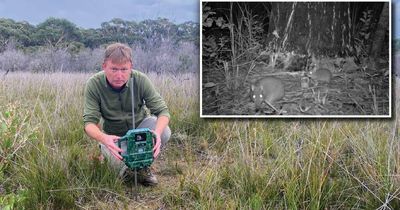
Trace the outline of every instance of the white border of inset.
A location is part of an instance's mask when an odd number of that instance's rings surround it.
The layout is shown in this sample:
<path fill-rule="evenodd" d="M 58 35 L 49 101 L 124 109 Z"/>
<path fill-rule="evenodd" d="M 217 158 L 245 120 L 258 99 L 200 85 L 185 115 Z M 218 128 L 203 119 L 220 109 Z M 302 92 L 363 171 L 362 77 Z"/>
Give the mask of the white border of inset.
<path fill-rule="evenodd" d="M 392 117 L 392 79 L 392 31 L 392 2 L 389 0 L 352 0 L 354 1 L 347 0 L 325 1 L 308 0 L 290 1 L 286 2 L 348 2 L 371 2 L 369 3 L 378 2 L 389 2 L 389 114 L 387 115 L 203 115 L 202 108 L 202 50 L 202 3 L 205 2 L 282 2 L 284 1 L 272 0 L 267 1 L 261 0 L 235 1 L 219 0 L 200 0 L 199 2 L 200 34 L 200 69 L 200 82 L 199 86 L 200 90 L 200 118 L 267 118 L 271 119 L 276 118 L 311 118 L 316 119 L 323 118 L 347 119 L 354 118 L 352 119 L 362 118 L 371 119 L 376 118 L 383 119 L 387 119 Z"/>

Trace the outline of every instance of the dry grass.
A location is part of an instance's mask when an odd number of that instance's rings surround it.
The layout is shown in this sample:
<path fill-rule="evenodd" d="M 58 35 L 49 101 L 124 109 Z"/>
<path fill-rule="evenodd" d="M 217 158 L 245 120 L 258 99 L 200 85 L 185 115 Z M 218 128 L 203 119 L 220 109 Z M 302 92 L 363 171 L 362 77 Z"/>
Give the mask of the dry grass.
<path fill-rule="evenodd" d="M 178 209 L 266 209 L 270 208 L 287 209 L 369 209 L 373 208 L 390 209 L 400 209 L 400 151 L 398 119 L 383 120 L 204 120 L 199 118 L 198 95 L 198 78 L 194 75 L 183 75 L 176 77 L 169 75 L 149 75 L 169 105 L 172 116 L 171 123 L 173 134 L 168 147 L 154 166 L 156 173 L 161 181 L 160 185 L 154 188 L 139 187 L 139 200 L 133 200 L 130 191 L 130 186 L 124 186 L 107 166 L 94 158 L 98 153 L 96 142 L 84 135 L 82 124 L 83 85 L 89 74 L 20 74 L 9 74 L 0 83 L 1 154 L 0 159 L 0 206 L 6 207 L 44 209 L 74 208 L 95 209 L 153 209 L 157 208 Z M 397 102 L 394 115 L 400 114 Z M 397 91 L 396 101 L 400 98 Z"/>

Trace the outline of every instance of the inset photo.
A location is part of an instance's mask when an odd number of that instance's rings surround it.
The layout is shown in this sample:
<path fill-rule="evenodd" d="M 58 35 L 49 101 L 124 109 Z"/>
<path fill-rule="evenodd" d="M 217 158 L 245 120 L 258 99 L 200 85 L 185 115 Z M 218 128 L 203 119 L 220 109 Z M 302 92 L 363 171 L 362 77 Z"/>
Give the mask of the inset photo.
<path fill-rule="evenodd" d="M 346 2 L 270 2 L 200 1 L 201 16 L 200 23 L 201 32 L 200 43 L 201 54 L 200 77 L 200 112 L 202 118 L 388 118 L 392 116 L 391 19 L 391 1 L 361 2 L 350 1 Z"/>

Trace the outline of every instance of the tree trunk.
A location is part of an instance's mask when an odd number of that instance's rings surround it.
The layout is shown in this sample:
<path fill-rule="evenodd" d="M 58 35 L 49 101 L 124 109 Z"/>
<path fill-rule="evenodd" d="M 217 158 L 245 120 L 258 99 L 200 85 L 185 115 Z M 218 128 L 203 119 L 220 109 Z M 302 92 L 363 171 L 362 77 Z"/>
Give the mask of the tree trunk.
<path fill-rule="evenodd" d="M 383 44 L 385 39 L 386 31 L 388 31 L 389 23 L 389 4 L 386 2 L 383 7 L 378 23 L 374 38 L 373 39 L 372 46 L 370 54 L 371 58 L 374 60 L 379 57 L 382 52 L 382 50 Z"/>

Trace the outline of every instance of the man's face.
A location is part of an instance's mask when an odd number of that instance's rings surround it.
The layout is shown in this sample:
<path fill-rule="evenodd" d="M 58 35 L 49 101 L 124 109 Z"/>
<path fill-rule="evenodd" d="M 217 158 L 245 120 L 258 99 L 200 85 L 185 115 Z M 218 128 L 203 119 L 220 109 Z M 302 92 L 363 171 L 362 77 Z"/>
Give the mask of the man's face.
<path fill-rule="evenodd" d="M 106 60 L 103 64 L 102 67 L 105 73 L 107 79 L 111 86 L 116 89 L 121 88 L 128 80 L 130 76 L 131 70 L 132 65 L 131 62 L 119 63 L 114 63 L 110 60 Z"/>

